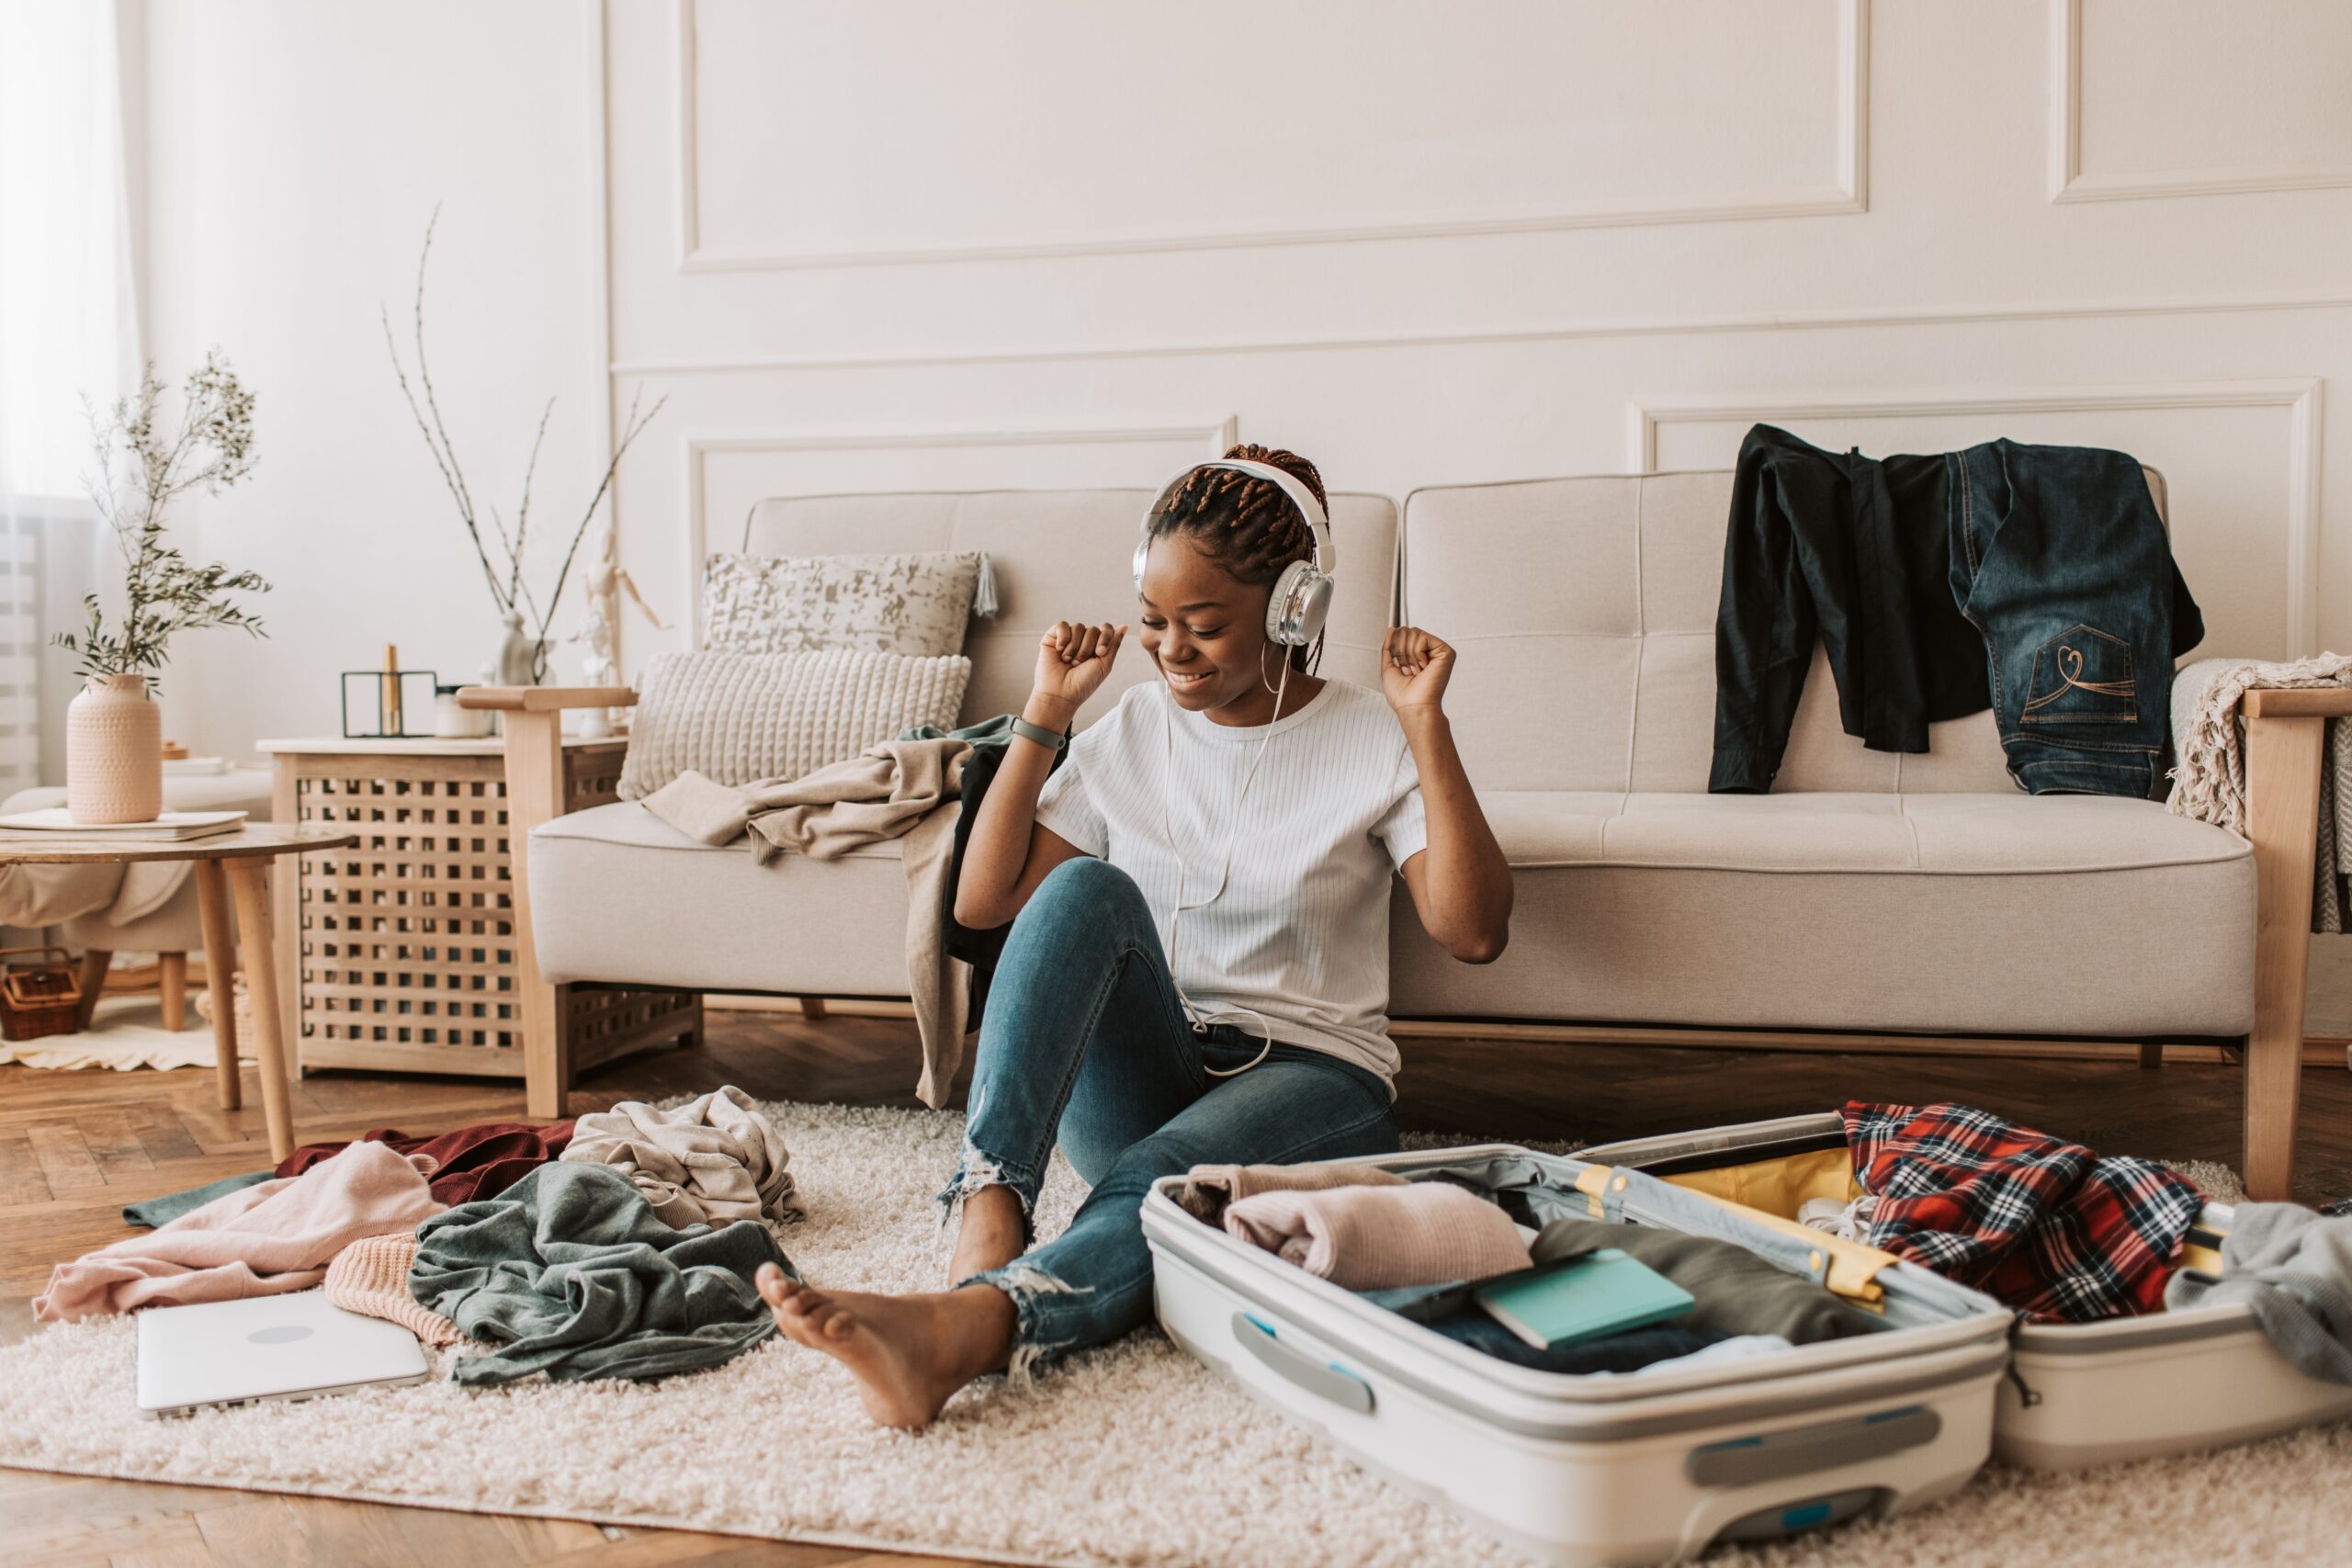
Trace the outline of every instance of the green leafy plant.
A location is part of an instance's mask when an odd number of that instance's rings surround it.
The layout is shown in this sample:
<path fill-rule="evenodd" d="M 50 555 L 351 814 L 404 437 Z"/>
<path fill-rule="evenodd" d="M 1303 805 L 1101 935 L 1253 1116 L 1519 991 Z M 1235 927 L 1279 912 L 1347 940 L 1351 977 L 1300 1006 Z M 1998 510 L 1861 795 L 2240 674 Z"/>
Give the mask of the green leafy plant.
<path fill-rule="evenodd" d="M 52 645 L 79 656 L 76 671 L 89 678 L 141 673 L 153 688 L 178 632 L 223 626 L 265 637 L 262 622 L 231 595 L 268 592 L 270 584 L 252 571 L 232 572 L 220 563 L 195 566 L 165 536 L 165 513 L 175 499 L 196 489 L 217 493 L 246 479 L 254 464 L 252 396 L 216 349 L 185 379 L 178 426 L 166 432 L 162 420 L 163 385 L 148 363 L 136 395 L 119 400 L 103 418 L 93 409 L 91 418 L 97 464 L 88 490 L 100 520 L 114 536 L 125 559 L 125 609 L 110 623 L 97 593 L 85 596 L 88 622 L 82 633 L 59 633 Z"/>
<path fill-rule="evenodd" d="M 456 506 L 461 523 L 475 549 L 499 612 L 527 619 L 532 628 L 532 681 L 544 682 L 548 671 L 551 621 L 563 595 L 577 552 L 626 451 L 667 401 L 665 396 L 640 415 L 641 392 L 633 399 L 606 468 L 571 534 L 544 607 L 533 592 L 525 570 L 533 475 L 555 400 L 551 396 L 544 406 L 526 468 L 514 523 L 510 530 L 495 505 L 488 509 L 492 533 L 505 561 L 503 569 L 493 563 L 481 523 L 441 416 L 424 351 L 424 299 L 426 269 L 439 210 L 436 207 L 428 223 L 421 251 L 413 315 L 413 335 L 417 374 L 413 386 L 407 373 L 386 305 L 379 308 L 385 338 L 399 386 Z"/>

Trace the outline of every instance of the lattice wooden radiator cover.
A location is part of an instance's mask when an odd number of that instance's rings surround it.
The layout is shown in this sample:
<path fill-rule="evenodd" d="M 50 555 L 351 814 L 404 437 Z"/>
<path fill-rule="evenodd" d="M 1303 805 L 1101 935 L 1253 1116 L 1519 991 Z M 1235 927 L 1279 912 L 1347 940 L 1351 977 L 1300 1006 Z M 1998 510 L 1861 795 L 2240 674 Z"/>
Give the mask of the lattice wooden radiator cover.
<path fill-rule="evenodd" d="M 357 847 L 300 856 L 296 893 L 279 909 L 294 925 L 300 1065 L 523 1077 L 522 1018 L 516 988 L 503 760 L 496 756 L 281 755 L 278 767 L 292 770 L 293 817 L 359 835 Z M 699 998 L 672 992 L 558 988 L 560 1020 L 569 1034 L 573 1070 L 690 1033 L 699 1026 Z M 567 747 L 566 809 L 578 810 L 615 800 L 625 742 Z"/>

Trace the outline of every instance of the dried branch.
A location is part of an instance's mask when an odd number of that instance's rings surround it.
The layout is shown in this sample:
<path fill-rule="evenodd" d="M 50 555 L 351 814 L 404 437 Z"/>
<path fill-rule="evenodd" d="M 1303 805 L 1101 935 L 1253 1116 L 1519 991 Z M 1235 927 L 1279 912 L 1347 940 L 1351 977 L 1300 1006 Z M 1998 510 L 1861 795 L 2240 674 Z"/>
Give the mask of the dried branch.
<path fill-rule="evenodd" d="M 552 615 L 560 603 L 577 551 L 628 446 L 666 402 L 666 397 L 639 417 L 641 392 L 632 400 L 624 433 L 566 549 L 551 594 L 543 609 L 526 579 L 526 561 L 533 483 L 556 400 L 551 397 L 543 408 L 527 458 L 515 523 L 510 530 L 495 505 L 489 508 L 493 535 L 506 560 L 503 572 L 493 563 L 455 451 L 440 412 L 426 358 L 424 332 L 424 303 L 427 261 L 439 210 L 437 205 L 427 227 L 420 257 L 413 315 L 414 344 L 422 400 L 413 389 L 390 323 L 388 307 L 381 310 L 385 337 L 401 389 L 475 547 L 494 603 L 502 613 L 527 614 L 534 629 L 534 678 L 544 676 Z"/>
<path fill-rule="evenodd" d="M 382 312 L 383 329 L 398 382 L 415 422 L 456 504 L 461 521 L 474 545 L 493 598 L 503 610 L 509 607 L 495 570 L 492 564 L 459 479 L 456 476 L 454 454 L 445 455 L 424 416 L 407 378 L 390 330 L 388 310 Z"/>
<path fill-rule="evenodd" d="M 543 410 L 526 466 L 514 540 L 510 547 L 513 574 L 510 588 L 518 592 L 521 588 L 523 554 L 527 534 L 527 523 L 532 482 L 547 427 L 557 400 L 551 395 Z"/>
<path fill-rule="evenodd" d="M 576 553 L 616 473 L 619 462 L 637 437 L 666 404 L 666 394 L 640 417 L 638 412 L 642 395 L 641 388 L 633 397 L 622 435 L 574 533 L 560 569 L 545 615 L 538 615 L 534 663 L 535 678 L 542 678 L 545 671 L 549 626 L 553 612 L 560 604 Z"/>
<path fill-rule="evenodd" d="M 513 607 L 511 596 L 503 591 L 482 538 L 468 488 L 441 418 L 429 375 L 424 339 L 424 307 L 426 269 L 433 233 L 440 209 L 436 206 L 429 220 L 421 254 L 413 307 L 414 340 L 421 382 L 426 394 L 422 408 L 407 377 L 390 322 L 388 307 L 379 305 L 379 317 L 399 386 L 458 510 L 460 520 L 475 547 L 493 599 L 503 612 Z"/>
<path fill-rule="evenodd" d="M 424 389 L 426 406 L 444 451 L 447 453 L 462 512 L 471 527 L 475 517 L 473 504 L 439 410 L 424 351 L 424 287 L 430 247 L 439 211 L 438 203 L 430 216 L 421 252 L 413 310 L 413 331 L 419 367 L 419 380 Z"/>

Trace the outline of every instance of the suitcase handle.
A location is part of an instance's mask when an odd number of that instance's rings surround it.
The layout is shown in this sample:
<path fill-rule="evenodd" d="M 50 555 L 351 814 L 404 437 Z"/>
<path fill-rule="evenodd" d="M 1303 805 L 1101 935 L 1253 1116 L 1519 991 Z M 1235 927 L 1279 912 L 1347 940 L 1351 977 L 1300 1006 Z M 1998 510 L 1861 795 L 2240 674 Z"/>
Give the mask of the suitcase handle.
<path fill-rule="evenodd" d="M 1922 1406 L 1908 1407 L 1705 1446 L 1693 1450 L 1686 1459 L 1686 1473 L 1696 1485 L 1711 1487 L 1741 1485 L 1805 1474 L 1885 1456 L 1928 1444 L 1940 1434 L 1941 1421 L 1934 1410 Z"/>
<path fill-rule="evenodd" d="M 1273 1329 L 1248 1313 L 1236 1312 L 1231 1320 L 1232 1336 L 1263 1365 L 1290 1382 L 1312 1393 L 1360 1414 L 1370 1415 L 1374 1405 L 1373 1390 L 1366 1382 L 1335 1364 L 1319 1360 L 1279 1340 Z"/>

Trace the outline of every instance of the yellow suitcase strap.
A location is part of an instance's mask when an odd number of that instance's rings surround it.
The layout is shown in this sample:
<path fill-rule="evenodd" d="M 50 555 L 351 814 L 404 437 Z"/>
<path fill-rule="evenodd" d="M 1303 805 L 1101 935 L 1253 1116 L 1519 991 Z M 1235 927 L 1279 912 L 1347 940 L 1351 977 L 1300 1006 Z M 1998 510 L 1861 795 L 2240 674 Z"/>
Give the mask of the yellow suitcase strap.
<path fill-rule="evenodd" d="M 1804 1226 L 1798 1223 L 1710 1194 L 1693 1191 L 1694 1195 L 1758 1225 L 1800 1240 L 1826 1261 L 1826 1285 L 1836 1293 L 1858 1302 L 1875 1303 L 1883 1300 L 1883 1287 L 1875 1280 L 1878 1273 L 1900 1260 L 1889 1253 Z M 1578 1175 L 1575 1188 L 1587 1195 L 1593 1218 L 1605 1218 L 1602 1197 L 1614 1173 L 1611 1168 L 1591 1166 Z"/>

